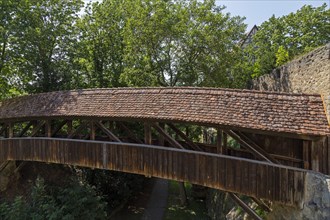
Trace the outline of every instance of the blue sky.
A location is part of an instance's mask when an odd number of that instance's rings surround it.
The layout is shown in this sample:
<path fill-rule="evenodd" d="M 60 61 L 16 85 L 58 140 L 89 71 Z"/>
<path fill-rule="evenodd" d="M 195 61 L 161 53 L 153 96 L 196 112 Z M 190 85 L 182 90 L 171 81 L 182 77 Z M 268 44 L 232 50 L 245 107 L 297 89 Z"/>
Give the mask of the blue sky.
<path fill-rule="evenodd" d="M 227 7 L 224 12 L 228 12 L 232 15 L 246 16 L 246 19 L 244 23 L 248 24 L 248 31 L 252 28 L 254 24 L 259 25 L 264 21 L 268 20 L 273 14 L 277 17 L 283 16 L 296 11 L 304 5 L 311 5 L 315 7 L 321 6 L 322 4 L 326 3 L 329 8 L 329 0 L 306 0 L 308 1 L 302 0 L 216 0 L 216 5 L 224 5 Z"/>

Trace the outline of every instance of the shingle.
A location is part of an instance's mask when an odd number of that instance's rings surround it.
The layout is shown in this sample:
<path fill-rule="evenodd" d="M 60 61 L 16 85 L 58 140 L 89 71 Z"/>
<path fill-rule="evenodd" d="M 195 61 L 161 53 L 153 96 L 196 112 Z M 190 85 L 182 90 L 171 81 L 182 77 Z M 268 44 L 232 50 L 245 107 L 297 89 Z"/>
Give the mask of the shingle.
<path fill-rule="evenodd" d="M 202 123 L 215 125 L 227 125 L 240 128 L 310 135 L 329 135 L 330 131 L 320 95 L 277 93 L 245 90 L 176 87 L 174 88 L 131 88 L 109 89 L 98 89 L 54 92 L 38 94 L 20 97 L 3 101 L 0 105 L 0 121 L 7 119 L 14 119 L 34 117 L 60 116 L 87 116 L 130 119 L 131 118 L 158 120 L 170 120 Z"/>

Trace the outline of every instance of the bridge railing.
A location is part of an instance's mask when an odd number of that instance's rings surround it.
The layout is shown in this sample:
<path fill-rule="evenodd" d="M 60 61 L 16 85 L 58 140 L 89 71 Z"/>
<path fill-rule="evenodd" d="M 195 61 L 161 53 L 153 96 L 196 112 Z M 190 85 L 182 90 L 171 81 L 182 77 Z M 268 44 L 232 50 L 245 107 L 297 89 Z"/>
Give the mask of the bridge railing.
<path fill-rule="evenodd" d="M 11 160 L 36 161 L 65 164 L 94 168 L 113 170 L 188 182 L 226 191 L 233 192 L 290 205 L 300 205 L 303 199 L 306 170 L 299 169 L 252 160 L 216 154 L 147 145 L 112 142 L 89 141 L 68 139 L 44 138 L 13 138 L 11 139 L 0 139 L 0 161 Z"/>

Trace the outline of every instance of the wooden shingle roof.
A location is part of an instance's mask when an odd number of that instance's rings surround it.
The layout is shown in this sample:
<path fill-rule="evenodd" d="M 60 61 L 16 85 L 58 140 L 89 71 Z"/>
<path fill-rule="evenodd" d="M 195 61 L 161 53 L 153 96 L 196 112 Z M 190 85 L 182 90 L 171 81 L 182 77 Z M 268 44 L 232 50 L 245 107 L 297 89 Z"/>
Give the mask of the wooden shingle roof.
<path fill-rule="evenodd" d="M 0 103 L 0 121 L 48 117 L 94 117 L 129 120 L 133 119 L 200 123 L 201 124 L 275 132 L 321 136 L 330 134 L 329 126 L 320 95 L 295 94 L 225 89 L 177 87 L 173 88 L 131 88 L 109 89 L 98 89 L 54 92 L 31 95 L 6 100 Z"/>

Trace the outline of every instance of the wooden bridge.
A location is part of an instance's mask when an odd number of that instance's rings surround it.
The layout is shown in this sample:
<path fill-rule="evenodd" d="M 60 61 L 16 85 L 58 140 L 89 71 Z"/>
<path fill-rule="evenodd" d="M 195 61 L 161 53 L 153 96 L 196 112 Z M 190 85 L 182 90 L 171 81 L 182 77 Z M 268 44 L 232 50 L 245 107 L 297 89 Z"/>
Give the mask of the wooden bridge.
<path fill-rule="evenodd" d="M 102 89 L 56 92 L 24 96 L 3 101 L 0 105 L 0 161 L 15 160 L 67 164 L 94 168 L 114 170 L 188 182 L 213 188 L 290 205 L 300 205 L 304 197 L 305 177 L 308 172 L 319 172 L 330 175 L 330 129 L 325 113 L 321 97 L 317 95 L 274 93 L 240 90 L 193 88 L 151 88 L 125 89 Z"/>

